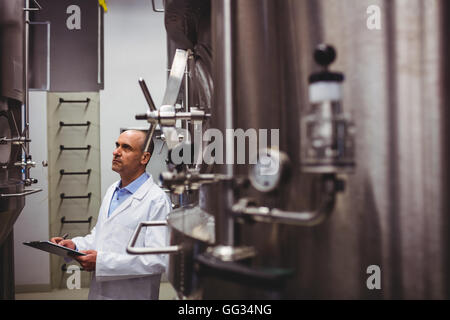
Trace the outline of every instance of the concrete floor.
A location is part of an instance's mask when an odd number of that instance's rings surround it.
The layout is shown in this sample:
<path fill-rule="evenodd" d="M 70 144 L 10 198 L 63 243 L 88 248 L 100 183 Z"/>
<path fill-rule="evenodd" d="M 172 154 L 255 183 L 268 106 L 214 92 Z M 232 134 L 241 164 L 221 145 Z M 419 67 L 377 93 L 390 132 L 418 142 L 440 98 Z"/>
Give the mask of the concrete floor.
<path fill-rule="evenodd" d="M 49 292 L 18 293 L 16 295 L 16 300 L 87 300 L 89 289 L 85 288 L 78 289 L 71 290 L 67 289 L 59 290 L 53 290 Z M 176 299 L 176 293 L 172 286 L 169 282 L 162 282 L 160 288 L 160 293 L 159 300 L 172 300 Z"/>

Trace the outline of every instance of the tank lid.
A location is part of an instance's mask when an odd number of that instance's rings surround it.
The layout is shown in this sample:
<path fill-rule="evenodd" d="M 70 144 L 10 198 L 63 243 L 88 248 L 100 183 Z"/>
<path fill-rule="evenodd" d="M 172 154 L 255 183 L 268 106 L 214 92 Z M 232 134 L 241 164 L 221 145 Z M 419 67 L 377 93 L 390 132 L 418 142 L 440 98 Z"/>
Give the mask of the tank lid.
<path fill-rule="evenodd" d="M 328 70 L 329 65 L 331 65 L 335 60 L 337 56 L 336 51 L 332 46 L 324 44 L 320 44 L 316 49 L 314 53 L 314 59 L 317 64 L 323 67 L 324 70 L 316 73 L 311 74 L 309 78 L 309 83 L 324 82 L 344 82 L 344 75 L 339 72 L 332 72 Z"/>

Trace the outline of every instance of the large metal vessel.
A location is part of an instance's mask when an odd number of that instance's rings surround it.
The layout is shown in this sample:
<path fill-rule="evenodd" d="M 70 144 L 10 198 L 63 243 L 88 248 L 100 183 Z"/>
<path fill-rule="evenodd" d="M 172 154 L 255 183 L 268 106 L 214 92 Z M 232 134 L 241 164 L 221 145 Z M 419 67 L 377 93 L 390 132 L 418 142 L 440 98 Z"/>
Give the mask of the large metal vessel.
<path fill-rule="evenodd" d="M 21 107 L 24 100 L 23 73 L 23 34 L 24 30 L 23 7 L 23 1 L 0 1 L 0 109 L 0 166 L 0 295 L 0 299 L 14 299 L 14 277 L 13 244 L 13 225 L 23 208 L 24 202 L 24 197 L 12 197 L 7 195 L 22 193 L 24 186 L 22 179 L 21 168 L 14 166 L 15 162 L 21 161 L 21 146 L 12 143 L 12 139 L 20 136 L 22 132 L 21 119 Z"/>
<path fill-rule="evenodd" d="M 449 137 L 450 67 L 449 61 L 450 5 L 444 0 L 382 0 L 372 1 L 350 0 L 234 0 L 189 1 L 166 1 L 166 9 L 177 2 L 180 9 L 211 5 L 211 44 L 214 99 L 205 111 L 212 113 L 207 126 L 220 129 L 279 129 L 279 150 L 290 162 L 290 180 L 268 181 L 275 184 L 274 190 L 266 190 L 253 179 L 252 184 L 246 183 L 245 177 L 252 176 L 253 165 L 224 164 L 201 169 L 214 174 L 214 178 L 196 173 L 175 178 L 167 175 L 166 185 L 185 185 L 209 181 L 200 188 L 201 208 L 215 218 L 215 243 L 198 254 L 192 274 L 183 276 L 198 278 L 198 293 L 194 297 L 221 299 L 257 298 L 324 299 L 445 299 L 450 297 L 448 217 L 449 204 Z M 302 127 L 314 106 L 311 88 L 321 69 L 314 57 L 314 49 L 323 42 L 335 48 L 338 57 L 329 69 L 345 74 L 338 100 L 344 112 L 351 114 L 354 125 L 354 163 L 349 170 L 340 170 L 338 161 L 325 171 L 306 166 L 302 153 L 310 142 Z M 305 223 L 311 215 L 299 215 L 302 211 L 313 212 L 324 200 L 328 205 L 326 219 Z M 195 58 L 197 43 L 187 44 L 167 31 L 174 47 L 192 50 Z M 380 271 L 381 285 L 372 287 L 368 283 L 374 266 Z M 209 89 L 193 79 L 189 89 L 197 92 Z M 194 17 L 180 13 L 178 25 L 191 26 L 196 24 L 183 24 L 183 17 Z M 253 205 L 241 201 L 250 197 Z M 225 156 L 233 150 L 226 146 Z M 332 190 L 324 188 L 331 181 Z M 380 20 L 372 26 L 373 19 Z"/>
<path fill-rule="evenodd" d="M 29 146 L 28 77 L 28 36 L 29 26 L 25 25 L 30 10 L 29 1 L 13 0 L 0 0 L 0 299 L 15 299 L 14 274 L 13 227 L 25 204 L 25 196 L 40 191 L 40 189 L 25 189 L 25 186 L 29 186 L 37 180 L 30 177 L 30 168 L 34 166 L 29 150 Z"/>

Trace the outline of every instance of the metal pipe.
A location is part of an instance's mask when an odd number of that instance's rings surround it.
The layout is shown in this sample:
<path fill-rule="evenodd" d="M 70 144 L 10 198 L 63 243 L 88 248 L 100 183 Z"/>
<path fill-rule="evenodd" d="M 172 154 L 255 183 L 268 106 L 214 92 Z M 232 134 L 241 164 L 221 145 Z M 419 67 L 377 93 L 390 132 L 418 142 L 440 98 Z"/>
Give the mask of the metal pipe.
<path fill-rule="evenodd" d="M 232 30 L 232 0 L 223 0 L 223 20 L 224 42 L 224 71 L 223 75 L 225 94 L 225 129 L 234 129 L 233 116 L 233 59 Z M 227 161 L 226 172 L 230 179 L 234 174 L 233 162 L 234 152 L 234 140 L 226 134 L 226 157 Z"/>
<path fill-rule="evenodd" d="M 168 172 L 162 172 L 160 175 L 160 179 L 163 185 L 169 189 L 170 189 L 176 186 L 192 186 L 192 184 L 201 184 L 218 182 L 221 180 L 228 180 L 227 176 L 216 174 L 202 174 L 194 172 L 188 172 L 190 173 L 182 172 L 178 173 Z"/>
<path fill-rule="evenodd" d="M 241 199 L 237 204 L 233 206 L 233 212 L 236 214 L 251 217 L 256 220 L 260 220 L 274 223 L 278 223 L 301 226 L 307 226 L 309 227 L 318 225 L 325 221 L 331 214 L 335 208 L 336 193 L 344 189 L 343 183 L 333 175 L 327 175 L 322 182 L 322 191 L 321 202 L 316 210 L 300 212 L 286 211 L 275 208 L 249 206 L 249 199 Z"/>
<path fill-rule="evenodd" d="M 190 104 L 189 97 L 189 75 L 190 71 L 189 66 L 189 60 L 192 54 L 191 50 L 187 50 L 188 59 L 187 59 L 185 72 L 184 83 L 185 87 L 184 88 L 184 106 L 185 112 L 189 113 L 190 111 L 190 107 L 189 102 Z M 192 136 L 193 132 L 192 128 L 190 128 L 188 120 L 185 120 L 185 127 L 190 134 L 186 137 L 186 142 L 190 142 L 190 137 Z"/>
<path fill-rule="evenodd" d="M 248 207 L 244 208 L 236 207 L 234 213 L 250 216 L 256 220 L 260 218 L 263 220 L 268 220 L 268 222 L 310 227 L 318 225 L 324 222 L 331 214 L 334 208 L 335 200 L 335 195 L 328 195 L 323 201 L 323 202 L 317 210 L 313 211 L 297 212 L 285 211 L 275 208 L 271 209 L 266 207 Z"/>
<path fill-rule="evenodd" d="M 157 109 L 155 105 L 149 90 L 144 79 L 140 77 L 138 81 L 145 98 L 149 107 L 150 111 L 157 111 Z"/>
<path fill-rule="evenodd" d="M 215 70 L 214 79 L 217 85 L 216 90 L 222 92 L 216 96 L 216 107 L 223 109 L 223 115 L 224 123 L 221 123 L 221 127 L 225 132 L 225 150 L 226 164 L 223 172 L 230 178 L 233 178 L 234 174 L 233 160 L 234 156 L 234 137 L 226 134 L 229 129 L 234 129 L 233 114 L 233 75 L 234 71 L 233 58 L 233 16 L 234 0 L 223 0 L 219 1 L 212 1 L 212 14 L 213 20 L 212 29 L 212 34 L 215 35 L 213 49 L 218 54 L 215 56 L 217 69 Z M 218 207 L 216 227 L 216 240 L 219 245 L 233 246 L 235 237 L 234 222 L 234 218 L 231 209 L 234 199 L 232 184 L 223 182 L 223 193 L 222 202 Z"/>
<path fill-rule="evenodd" d="M 29 5 L 29 0 L 26 0 L 25 3 L 24 18 L 25 22 L 24 31 L 24 68 L 23 72 L 24 80 L 24 110 L 25 108 L 24 117 L 24 126 L 25 140 L 29 141 L 29 87 L 28 75 L 29 67 Z M 25 142 L 25 157 L 27 161 L 30 153 L 30 149 L 29 142 Z M 27 182 L 30 181 L 30 168 L 25 168 L 25 180 L 26 184 L 30 184 Z"/>
<path fill-rule="evenodd" d="M 42 191 L 42 189 L 32 189 L 28 190 L 24 190 L 23 192 L 18 193 L 4 194 L 0 194 L 0 198 L 18 197 L 26 196 L 29 195 Z"/>
<path fill-rule="evenodd" d="M 180 245 L 169 246 L 165 247 L 155 248 L 136 248 L 135 245 L 142 228 L 145 227 L 149 227 L 168 226 L 167 221 L 142 221 L 135 230 L 128 244 L 126 251 L 130 254 L 172 254 L 180 252 L 182 248 Z"/>
<path fill-rule="evenodd" d="M 159 9 L 156 7 L 155 0 L 152 0 L 152 8 L 155 13 L 163 13 L 166 11 L 163 9 Z"/>

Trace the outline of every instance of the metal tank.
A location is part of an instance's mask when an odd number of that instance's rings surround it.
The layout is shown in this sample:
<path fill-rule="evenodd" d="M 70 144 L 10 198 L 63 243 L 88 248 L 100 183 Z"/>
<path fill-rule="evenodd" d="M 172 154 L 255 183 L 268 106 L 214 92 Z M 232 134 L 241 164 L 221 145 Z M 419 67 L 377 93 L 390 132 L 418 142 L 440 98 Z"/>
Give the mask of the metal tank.
<path fill-rule="evenodd" d="M 28 127 L 29 123 L 28 106 L 28 81 L 27 77 L 28 61 L 28 26 L 24 23 L 28 16 L 28 12 L 38 8 L 30 9 L 28 1 L 14 0 L 0 0 L 0 7 L 0 299 L 14 299 L 14 264 L 13 227 L 25 204 L 25 196 L 42 190 L 39 189 L 24 189 L 37 181 L 30 177 L 30 168 L 34 166 L 29 151 L 29 136 Z"/>
<path fill-rule="evenodd" d="M 448 298 L 448 199 L 448 110 L 448 48 L 445 41 L 449 35 L 448 21 L 450 17 L 448 5 L 445 1 L 332 1 L 287 1 L 253 0 L 247 1 L 230 1 L 231 21 L 233 112 L 234 128 L 280 128 L 280 149 L 286 152 L 294 164 L 291 183 L 274 200 L 257 193 L 253 194 L 262 204 L 279 206 L 293 211 L 311 207 L 319 195 L 311 187 L 317 176 L 302 173 L 300 121 L 308 112 L 308 77 L 317 67 L 311 55 L 319 43 L 329 43 L 337 49 L 337 61 L 331 68 L 345 73 L 343 107 L 353 115 L 356 128 L 356 167 L 353 175 L 347 175 L 345 191 L 338 195 L 335 208 L 330 218 L 319 226 L 307 227 L 265 224 L 243 225 L 240 233 L 243 243 L 257 247 L 259 265 L 294 268 L 296 273 L 283 292 L 283 296 L 291 298 L 385 298 Z M 216 107 L 224 101 L 218 91 L 223 85 L 225 69 L 219 52 L 224 51 L 221 29 L 223 22 L 224 4 L 213 2 L 213 35 L 215 39 L 215 68 Z M 378 264 L 382 272 L 381 290 L 369 290 L 366 283 L 369 276 L 367 267 Z M 379 5 L 382 23 L 381 30 L 369 30 L 367 8 L 372 5 Z M 235 171 L 245 173 L 248 168 L 235 165 Z M 217 121 L 224 124 L 223 114 Z"/>
<path fill-rule="evenodd" d="M 0 8 L 0 76 L 0 140 L 0 191 L 0 269 L 0 299 L 14 299 L 14 276 L 13 243 L 13 225 L 24 206 L 24 197 L 11 197 L 7 195 L 21 193 L 24 187 L 20 168 L 15 167 L 14 163 L 21 160 L 21 147 L 12 143 L 11 139 L 21 134 L 21 106 L 24 99 L 23 76 L 23 33 L 24 29 L 23 14 L 23 1 L 0 1 Z"/>
<path fill-rule="evenodd" d="M 215 219 L 214 244 L 196 254 L 192 275 L 182 275 L 195 280 L 198 289 L 189 297 L 211 299 L 274 298 L 305 299 L 446 299 L 450 297 L 449 277 L 445 274 L 449 264 L 448 212 L 450 205 L 448 198 L 450 175 L 449 164 L 449 135 L 450 68 L 449 61 L 450 5 L 444 0 L 213 0 L 211 4 L 211 70 L 214 92 L 210 107 L 204 109 L 211 113 L 207 126 L 220 129 L 279 129 L 279 146 L 268 153 L 280 161 L 284 174 L 276 181 L 264 181 L 254 176 L 255 165 L 224 164 L 204 169 L 213 175 L 205 175 L 190 171 L 165 175 L 167 186 L 201 184 L 199 206 Z M 321 122 L 308 122 L 316 109 L 340 111 L 332 121 L 345 119 L 351 157 L 342 162 L 332 156 L 327 159 L 336 160 L 324 169 L 318 157 L 305 158 L 304 153 L 314 144 L 304 127 L 309 124 L 325 128 Z M 316 79 L 329 81 L 329 75 L 340 89 L 338 96 L 327 101 L 312 97 Z M 380 288 L 370 286 L 370 276 L 377 267 L 381 273 Z M 189 90 L 200 92 L 212 88 L 194 80 Z M 235 149 L 230 140 L 225 138 L 225 157 Z M 183 243 L 170 243 L 177 246 L 171 262 L 176 262 Z M 335 61 L 329 57 L 330 47 L 336 49 Z M 178 46 L 177 38 L 168 32 L 169 38 Z M 178 2 L 180 6 L 195 3 L 187 0 Z M 373 26 L 373 20 L 378 18 L 381 24 Z M 276 187 L 264 189 L 265 182 Z M 321 92 L 330 98 L 330 89 Z M 171 272 L 180 271 L 171 263 Z"/>

